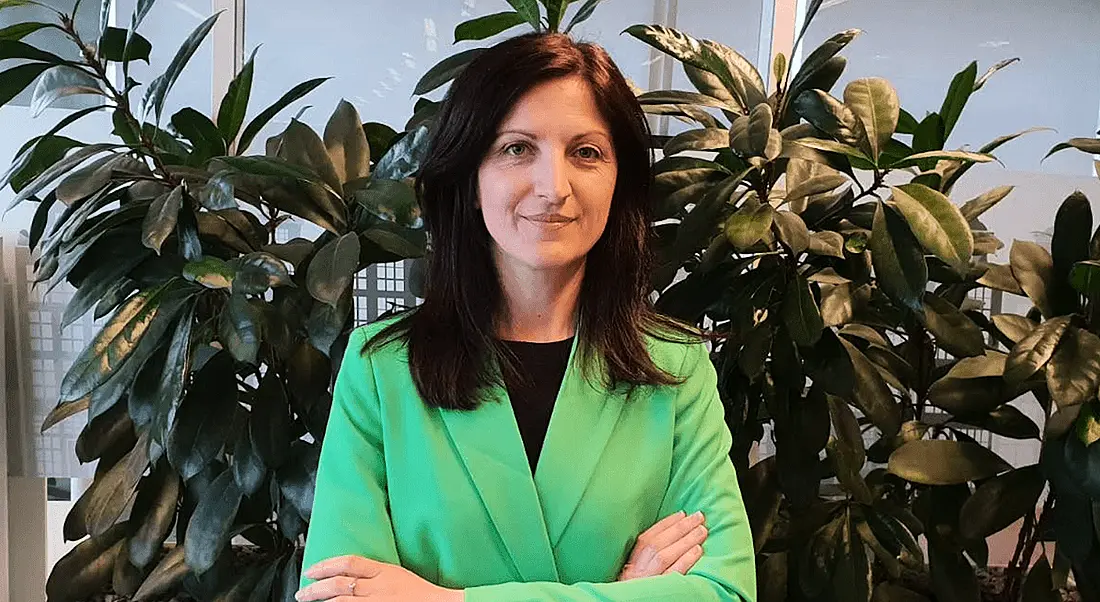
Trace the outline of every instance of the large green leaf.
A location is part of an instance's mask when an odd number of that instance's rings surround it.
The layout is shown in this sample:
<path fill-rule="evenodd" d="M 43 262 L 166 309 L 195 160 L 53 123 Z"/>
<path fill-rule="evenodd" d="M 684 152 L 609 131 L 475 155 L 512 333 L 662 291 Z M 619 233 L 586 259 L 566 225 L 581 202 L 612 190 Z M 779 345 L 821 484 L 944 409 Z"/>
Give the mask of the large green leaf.
<path fill-rule="evenodd" d="M 1096 139 L 1084 138 L 1073 138 L 1065 142 L 1055 145 L 1047 154 L 1044 159 L 1062 150 L 1073 148 L 1087 153 L 1094 154 L 1100 153 L 1100 138 Z"/>
<path fill-rule="evenodd" d="M 173 115 L 171 121 L 174 128 L 191 143 L 192 147 L 190 165 L 201 165 L 210 158 L 225 155 L 227 151 L 227 146 L 222 134 L 214 123 L 207 117 L 201 113 L 191 108 L 185 108 Z"/>
<path fill-rule="evenodd" d="M 979 445 L 973 443 L 944 440 L 918 440 L 907 443 L 891 454 L 888 465 L 889 472 L 911 482 L 927 485 L 952 485 L 975 481 L 985 480 L 1011 468 L 1009 464 L 993 452 Z"/>
<path fill-rule="evenodd" d="M 722 84 L 730 98 L 738 103 L 746 112 L 762 102 L 765 97 L 759 74 L 746 60 L 731 49 L 720 44 L 706 40 L 698 40 L 680 31 L 660 25 L 636 25 L 626 28 L 625 32 L 682 62 L 686 66 L 690 66 L 714 75 Z M 710 89 L 699 89 L 704 93 L 715 95 Z M 689 71 L 689 78 L 693 74 Z"/>
<path fill-rule="evenodd" d="M 880 78 L 865 78 L 851 81 L 844 90 L 844 103 L 863 124 L 866 137 L 860 146 L 873 162 L 877 162 L 880 155 L 893 135 L 897 125 L 900 108 L 896 91 L 887 80 Z"/>
<path fill-rule="evenodd" d="M 232 475 L 240 491 L 246 495 L 252 495 L 257 492 L 266 475 L 266 467 L 253 446 L 249 429 L 243 429 L 238 437 L 233 449 Z"/>
<path fill-rule="evenodd" d="M 49 167 L 45 169 L 31 182 L 25 185 L 13 199 L 9 205 L 7 211 L 42 191 L 45 187 L 92 157 L 115 149 L 119 145 L 109 144 L 93 144 L 91 145 L 83 146 L 76 151 L 56 161 Z M 63 153 L 67 148 L 60 151 Z"/>
<path fill-rule="evenodd" d="M 604 0 L 586 0 L 579 10 L 576 12 L 566 28 L 564 29 L 564 33 L 568 34 L 573 28 L 591 17 L 599 3 Z"/>
<path fill-rule="evenodd" d="M 804 222 L 799 216 L 790 211 L 778 211 L 774 213 L 773 224 L 776 235 L 781 243 L 787 247 L 796 257 L 809 247 L 810 243 L 809 231 Z"/>
<path fill-rule="evenodd" d="M 121 523 L 100 536 L 88 538 L 77 545 L 60 559 L 52 568 L 44 591 L 51 602 L 80 602 L 91 598 L 102 591 L 110 582 L 115 561 L 124 548 L 127 531 L 130 527 L 125 523 Z"/>
<path fill-rule="evenodd" d="M 973 220 L 979 217 L 1006 197 L 1014 188 L 1014 186 L 999 186 L 988 191 L 966 202 L 960 207 L 960 211 L 963 217 L 968 223 Z"/>
<path fill-rule="evenodd" d="M 158 338 L 164 331 L 182 302 L 181 287 L 172 281 L 155 288 L 140 292 L 125 303 L 75 360 L 61 383 L 60 401 L 73 401 L 90 393 L 118 371 L 146 336 Z"/>
<path fill-rule="evenodd" d="M 665 145 L 663 150 L 664 156 L 671 156 L 684 151 L 704 151 L 719 150 L 730 145 L 730 131 L 719 128 L 703 128 L 684 131 L 670 139 Z"/>
<path fill-rule="evenodd" d="M 238 361 L 252 364 L 256 363 L 259 350 L 262 325 L 262 313 L 242 294 L 232 294 L 226 304 L 225 309 L 221 314 L 218 325 L 219 339 L 234 358 Z"/>
<path fill-rule="evenodd" d="M 744 203 L 741 208 L 727 219 L 724 225 L 725 234 L 730 243 L 738 250 L 747 249 L 762 239 L 768 232 L 773 222 L 775 210 L 769 203 L 757 204 Z"/>
<path fill-rule="evenodd" d="M 1100 377 L 1100 337 L 1084 329 L 1072 327 L 1066 333 L 1046 366 L 1046 378 L 1051 397 L 1059 407 L 1075 406 L 1096 398 Z"/>
<path fill-rule="evenodd" d="M 100 55 L 108 61 L 123 62 L 138 60 L 149 62 L 152 46 L 149 40 L 140 35 L 135 33 L 131 36 L 125 28 L 108 27 L 103 33 L 99 50 Z"/>
<path fill-rule="evenodd" d="M 945 139 L 950 135 L 975 87 L 977 75 L 977 61 L 970 63 L 967 67 L 955 75 L 950 85 L 946 96 L 943 102 L 939 113 L 943 119 Z"/>
<path fill-rule="evenodd" d="M 237 387 L 232 358 L 226 353 L 218 353 L 208 361 L 196 375 L 185 399 L 179 405 L 165 445 L 169 460 L 182 477 L 186 480 L 197 474 L 214 458 L 224 445 L 233 425 L 233 415 L 237 409 Z"/>
<path fill-rule="evenodd" d="M 526 22 L 525 18 L 516 11 L 506 11 L 487 15 L 460 23 L 456 27 L 454 31 L 454 42 L 469 40 L 474 41 L 488 38 Z"/>
<path fill-rule="evenodd" d="M 788 97 L 793 99 L 798 97 L 804 90 L 818 89 L 828 92 L 839 77 L 846 63 L 845 59 L 836 55 L 856 37 L 861 33 L 859 29 L 850 29 L 834 35 L 809 54 L 803 62 L 799 70 L 791 80 L 788 90 Z"/>
<path fill-rule="evenodd" d="M 1039 131 L 1047 130 L 1050 128 L 1038 128 L 1031 128 L 1012 134 L 998 137 L 980 148 L 976 152 L 988 154 L 1005 144 L 1027 134 Z M 952 171 L 950 171 L 944 179 L 940 189 L 945 193 L 949 192 L 958 179 L 968 171 L 975 164 L 967 162 L 960 165 Z"/>
<path fill-rule="evenodd" d="M 1069 317 L 1058 317 L 1044 322 L 1031 330 L 1020 339 L 1012 349 L 1007 358 L 1004 377 L 1011 384 L 1021 383 L 1043 368 L 1054 354 L 1070 324 Z"/>
<path fill-rule="evenodd" d="M 44 72 L 52 67 L 47 63 L 28 63 L 0 72 L 0 106 L 4 106 L 24 90 Z"/>
<path fill-rule="evenodd" d="M 920 184 L 907 184 L 897 187 L 891 187 L 895 206 L 906 219 L 912 232 L 928 251 L 950 265 L 959 273 L 964 273 L 973 253 L 973 235 L 968 223 L 959 210 L 945 195 Z"/>
<path fill-rule="evenodd" d="M 703 93 L 675 90 L 659 90 L 643 93 L 637 97 L 638 102 L 645 108 L 656 105 L 693 105 L 730 110 L 736 108 L 727 101 Z"/>
<path fill-rule="evenodd" d="M 417 83 L 412 94 L 420 97 L 435 90 L 456 78 L 459 73 L 471 62 L 485 50 L 484 48 L 473 48 L 452 55 L 439 62 L 425 73 Z"/>
<path fill-rule="evenodd" d="M 869 164 L 871 161 L 864 151 L 854 146 L 849 145 L 831 140 L 812 138 L 799 138 L 791 141 L 796 145 L 829 153 L 834 153 L 843 155 Z"/>
<path fill-rule="evenodd" d="M 317 176 L 308 179 L 321 182 L 328 186 L 333 192 L 339 194 L 342 189 L 342 183 L 324 142 L 310 127 L 295 119 L 288 126 L 281 136 L 281 142 L 277 155 L 291 164 L 302 168 Z"/>
<path fill-rule="evenodd" d="M 1051 251 L 1053 270 L 1048 296 L 1051 304 L 1051 309 L 1057 316 L 1076 312 L 1079 304 L 1077 291 L 1071 285 L 1070 274 L 1077 263 L 1089 259 L 1093 218 L 1089 200 L 1079 191 L 1075 191 L 1061 203 L 1056 216 L 1051 244 Z"/>
<path fill-rule="evenodd" d="M 392 145 L 382 158 L 377 161 L 373 172 L 372 177 L 381 179 L 400 180 L 413 176 L 420 169 L 420 165 L 426 155 L 430 137 L 428 128 L 425 124 L 407 133 L 398 141 Z"/>
<path fill-rule="evenodd" d="M 308 521 L 312 510 L 314 499 L 316 475 L 320 450 L 320 445 L 314 444 L 307 444 L 303 441 L 296 441 L 292 446 L 291 456 L 286 464 L 279 468 L 277 478 L 281 492 L 294 506 L 302 518 Z"/>
<path fill-rule="evenodd" d="M 1076 291 L 1093 299 L 1100 298 L 1100 261 L 1092 260 L 1078 262 L 1072 269 L 1069 276 L 1070 284 Z"/>
<path fill-rule="evenodd" d="M 142 99 L 143 115 L 148 115 L 151 111 L 159 123 L 164 104 L 169 92 L 188 63 L 213 27 L 221 13 L 216 13 L 197 26 L 180 47 L 170 63 L 166 71 L 151 82 Z"/>
<path fill-rule="evenodd" d="M 145 433 L 127 454 L 105 473 L 97 476 L 94 482 L 84 510 L 86 523 L 90 536 L 100 536 L 119 523 L 137 494 L 136 487 L 149 463 L 148 448 L 148 437 Z"/>
<path fill-rule="evenodd" d="M 404 227 L 420 228 L 423 224 L 415 191 L 406 181 L 373 178 L 367 187 L 356 191 L 352 195 L 353 199 L 366 209 L 371 216 Z"/>
<path fill-rule="evenodd" d="M 115 256 L 116 260 L 103 262 L 88 275 L 66 305 L 61 322 L 61 328 L 65 329 L 85 314 L 99 302 L 135 268 L 149 257 L 149 252 L 141 253 L 123 253 Z"/>
<path fill-rule="evenodd" d="M 889 165 L 891 169 L 899 169 L 913 166 L 920 165 L 927 161 L 938 161 L 943 160 L 958 161 L 974 163 L 987 163 L 996 160 L 992 155 L 963 151 L 939 150 L 932 150 L 909 155 Z"/>
<path fill-rule="evenodd" d="M 232 259 L 227 263 L 227 267 L 233 271 L 232 281 L 230 287 L 232 292 L 236 294 L 262 294 L 270 288 L 292 284 L 289 273 L 284 263 L 272 254 L 265 252 L 254 252 Z"/>
<path fill-rule="evenodd" d="M 1053 279 L 1053 261 L 1049 252 L 1035 242 L 1015 240 L 1010 250 L 1010 263 L 1012 274 L 1021 288 L 1035 305 L 1041 311 L 1043 316 L 1049 318 L 1054 316 L 1051 295 Z"/>
<path fill-rule="evenodd" d="M 228 144 L 230 149 L 236 149 L 234 144 L 244 122 L 250 97 L 254 72 L 254 64 L 256 49 L 254 49 L 248 60 L 230 83 L 225 95 L 221 101 L 217 116 L 217 126 L 223 138 Z"/>
<path fill-rule="evenodd" d="M 185 545 L 175 545 L 160 561 L 156 567 L 146 579 L 133 598 L 134 602 L 150 602 L 160 599 L 166 594 L 176 589 L 185 576 L 189 574 L 191 570 L 185 562 Z"/>
<path fill-rule="evenodd" d="M 885 436 L 891 437 L 899 432 L 902 421 L 901 409 L 890 390 L 874 365 L 863 352 L 842 337 L 838 338 L 850 360 L 855 377 L 855 390 L 847 393 L 860 409 Z"/>
<path fill-rule="evenodd" d="M 57 200 L 69 205 L 100 192 L 105 188 L 111 185 L 116 172 L 131 175 L 147 176 L 151 175 L 144 163 L 124 154 L 109 154 L 92 161 L 67 175 L 58 185 L 55 190 Z"/>
<path fill-rule="evenodd" d="M 782 314 L 783 320 L 792 339 L 801 346 L 812 346 L 819 340 L 824 326 L 821 314 L 816 301 L 804 276 L 798 274 L 790 279 L 782 307 Z"/>
<path fill-rule="evenodd" d="M 961 535 L 968 539 L 983 539 L 1003 530 L 1028 513 L 1034 513 L 1037 502 L 1046 485 L 1046 479 L 1036 464 L 1007 472 L 984 482 L 962 506 L 959 519 Z"/>
<path fill-rule="evenodd" d="M 280 112 L 294 102 L 300 99 L 319 86 L 330 78 L 315 78 L 299 84 L 294 87 L 250 121 L 241 134 L 236 146 L 236 152 L 241 153 L 247 152 L 253 140 L 268 123 Z M 247 96 L 243 99 L 235 99 L 235 104 L 240 102 L 247 103 Z M 242 79 L 240 94 L 243 94 L 245 83 Z M 251 81 L 251 71 L 248 76 Z"/>
<path fill-rule="evenodd" d="M 847 177 L 836 173 L 822 173 L 822 174 L 811 176 L 799 182 L 793 187 L 789 188 L 786 193 L 786 202 L 793 203 L 812 196 L 832 191 L 849 181 Z"/>
<path fill-rule="evenodd" d="M 931 293 L 926 293 L 923 300 L 924 306 L 923 318 L 926 327 L 935 337 L 938 346 L 957 357 L 969 357 L 983 355 L 985 347 L 983 333 L 975 323 L 948 300 Z"/>
<path fill-rule="evenodd" d="M 288 412 L 289 405 L 285 389 L 278 376 L 270 370 L 261 380 L 255 398 L 255 402 L 248 425 L 250 430 L 250 440 L 257 454 L 265 466 L 278 469 L 285 461 L 289 449 L 287 443 L 290 439 L 291 427 L 291 418 Z"/>
<path fill-rule="evenodd" d="M 856 146 L 866 139 L 866 134 L 862 123 L 848 107 L 827 93 L 820 90 L 807 90 L 798 96 L 794 101 L 792 106 L 795 111 L 818 129 L 830 135 L 837 141 L 850 146 Z"/>
<path fill-rule="evenodd" d="M 995 264 L 987 264 L 985 273 L 977 280 L 977 284 L 993 289 L 1023 296 L 1024 292 L 1017 281 L 1009 265 Z"/>
<path fill-rule="evenodd" d="M 0 39 L 0 60 L 11 59 L 24 59 L 30 61 L 38 61 L 48 63 L 52 65 L 59 65 L 76 66 L 73 62 L 64 59 L 55 54 L 45 51 L 21 41 Z"/>
<path fill-rule="evenodd" d="M 0 40 L 11 40 L 18 41 L 31 34 L 42 29 L 49 28 L 54 28 L 61 29 L 57 24 L 27 21 L 14 23 L 6 27 L 0 28 Z"/>
<path fill-rule="evenodd" d="M 187 280 L 198 283 L 209 289 L 231 289 L 235 272 L 225 261 L 215 257 L 205 257 L 204 259 L 186 264 L 183 269 L 183 275 Z"/>
<path fill-rule="evenodd" d="M 231 470 L 224 470 L 211 484 L 205 495 L 200 499 L 188 524 L 184 542 L 186 563 L 197 574 L 202 573 L 211 568 L 229 539 L 230 529 L 239 507 L 243 496 L 235 481 Z"/>
<path fill-rule="evenodd" d="M 176 507 L 180 491 L 180 479 L 168 463 L 162 460 L 141 482 L 131 517 L 141 521 L 128 543 L 128 560 L 136 567 L 145 568 L 156 558 L 176 516 Z"/>
<path fill-rule="evenodd" d="M 162 244 L 175 229 L 180 209 L 185 197 L 184 185 L 180 185 L 154 200 L 144 220 L 142 228 L 142 243 L 160 255 Z"/>
<path fill-rule="evenodd" d="M 324 132 L 324 143 L 336 172 L 337 179 L 341 184 L 370 176 L 371 151 L 361 118 L 353 105 L 346 101 L 342 100 L 328 122 Z"/>
<path fill-rule="evenodd" d="M 360 245 L 358 235 L 350 233 L 331 241 L 319 250 L 309 265 L 307 276 L 307 287 L 311 295 L 319 301 L 335 306 L 344 290 L 350 286 L 352 278 L 359 267 Z"/>
<path fill-rule="evenodd" d="M 1038 427 L 1033 421 L 1014 406 L 1006 404 L 998 407 L 984 416 L 962 417 L 956 417 L 956 421 L 961 423 L 975 426 L 984 429 L 1001 436 L 1014 439 L 1033 439 L 1038 440 L 1042 437 Z"/>
<path fill-rule="evenodd" d="M 872 237 L 868 245 L 872 252 L 872 261 L 880 288 L 896 302 L 917 312 L 923 312 L 922 300 L 928 280 L 928 268 L 921 248 L 905 220 L 895 209 L 883 203 L 879 203 L 874 217 Z"/>

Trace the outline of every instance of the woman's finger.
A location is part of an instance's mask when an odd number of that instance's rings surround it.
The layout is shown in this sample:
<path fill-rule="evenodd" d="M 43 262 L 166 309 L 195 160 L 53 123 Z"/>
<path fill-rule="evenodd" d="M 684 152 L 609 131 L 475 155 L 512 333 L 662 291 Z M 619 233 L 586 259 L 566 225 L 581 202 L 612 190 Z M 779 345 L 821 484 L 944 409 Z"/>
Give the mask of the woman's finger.
<path fill-rule="evenodd" d="M 304 571 L 303 575 L 308 578 L 318 580 L 338 575 L 368 578 L 375 577 L 386 564 L 365 557 L 353 555 L 345 555 L 324 560 L 313 565 Z"/>
<path fill-rule="evenodd" d="M 658 534 L 686 517 L 686 513 L 683 511 L 678 511 L 662 519 L 653 525 L 640 535 L 645 536 L 654 536 Z"/>
<path fill-rule="evenodd" d="M 662 574 L 679 573 L 684 574 L 693 567 L 696 562 L 702 557 L 703 551 L 701 545 L 695 545 L 689 549 Z"/>
<path fill-rule="evenodd" d="M 705 520 L 701 513 L 697 513 L 683 518 L 656 534 L 645 539 L 643 543 L 659 551 L 686 537 L 696 528 L 704 524 Z"/>
<path fill-rule="evenodd" d="M 308 602 L 322 600 L 328 600 L 352 594 L 352 586 L 358 578 L 342 575 L 325 578 L 299 590 L 295 595 L 295 599 L 299 602 Z"/>

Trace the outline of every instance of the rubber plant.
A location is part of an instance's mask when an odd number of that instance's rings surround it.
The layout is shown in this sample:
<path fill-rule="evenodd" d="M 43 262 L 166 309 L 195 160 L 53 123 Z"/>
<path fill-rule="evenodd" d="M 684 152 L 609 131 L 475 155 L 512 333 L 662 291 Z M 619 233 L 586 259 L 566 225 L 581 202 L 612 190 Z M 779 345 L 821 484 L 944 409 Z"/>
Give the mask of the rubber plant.
<path fill-rule="evenodd" d="M 264 155 L 244 154 L 276 115 L 326 80 L 305 81 L 248 120 L 255 54 L 234 78 L 213 119 L 190 107 L 163 116 L 167 94 L 218 18 L 207 18 L 190 34 L 162 75 L 144 85 L 128 75 L 133 61 L 148 61 L 152 44 L 137 32 L 153 1 L 139 2 L 128 29 L 109 27 L 110 0 L 102 1 L 103 20 L 95 39 L 82 39 L 71 15 L 25 0 L 2 0 L 0 9 L 34 4 L 53 16 L 52 22 L 18 23 L 0 31 L 0 60 L 15 59 L 20 63 L 0 74 L 0 106 L 33 85 L 32 108 L 38 111 L 74 93 L 93 97 L 95 106 L 69 114 L 49 131 L 26 142 L 0 183 L 16 191 L 12 204 L 38 203 L 29 232 L 37 285 L 49 289 L 68 281 L 76 290 L 64 313 L 63 328 L 91 312 L 105 322 L 62 379 L 59 402 L 41 428 L 78 414 L 88 417 L 75 448 L 81 462 L 96 462 L 95 478 L 65 519 L 65 540 L 85 539 L 55 565 L 46 586 L 49 602 L 85 601 L 106 588 L 137 600 L 163 599 L 182 592 L 198 600 L 292 600 L 298 583 L 304 530 L 309 518 L 317 458 L 331 401 L 330 384 L 352 324 L 352 279 L 365 266 L 422 255 L 426 244 L 409 179 L 417 169 L 426 127 L 400 134 L 381 124 L 363 124 L 353 105 L 341 101 L 320 135 L 298 120 L 267 141 Z M 65 136 L 65 127 L 95 112 L 110 112 L 115 131 L 107 142 L 86 143 Z M 22 41 L 24 36 L 39 29 L 52 29 L 79 48 L 79 59 L 71 61 Z M 276 241 L 281 223 L 300 219 L 318 226 L 316 238 Z M 241 569 L 230 543 L 238 535 L 252 544 L 258 557 Z"/>
<path fill-rule="evenodd" d="M 775 57 L 771 87 L 749 61 L 725 45 L 662 26 L 635 25 L 626 32 L 678 60 L 695 90 L 654 90 L 638 97 L 649 112 L 685 121 L 694 127 L 663 141 L 653 197 L 660 260 L 653 276 L 658 308 L 712 332 L 718 337 L 712 353 L 734 441 L 731 456 L 739 471 L 756 545 L 760 600 L 980 600 L 977 570 L 989 564 L 985 538 L 1025 519 L 1004 599 L 1048 600 L 1072 571 L 1080 585 L 1100 573 L 1094 516 L 1099 464 L 1088 463 L 1083 445 L 1095 439 L 1099 340 L 1085 325 L 1094 307 L 1080 289 L 1096 291 L 1088 241 L 1087 202 L 1068 200 L 1059 218 L 1053 260 L 1034 244 L 1015 242 L 1010 266 L 992 265 L 984 259 L 1004 246 L 977 219 L 1012 192 L 1006 185 L 960 203 L 951 198 L 955 184 L 976 164 L 991 162 L 998 147 L 1032 130 L 1000 137 L 974 151 L 949 149 L 947 143 L 970 97 L 1013 60 L 1000 62 L 980 76 L 975 62 L 953 77 L 941 107 L 919 119 L 901 108 L 894 86 L 882 78 L 855 79 L 833 95 L 847 62 L 839 53 L 861 33 L 844 30 L 810 51 L 793 74 L 783 54 Z M 1044 443 L 1043 461 L 1016 469 L 970 435 L 975 429 Z M 1033 316 L 985 316 L 975 295 L 993 288 L 1042 300 Z M 1043 430 L 1009 401 L 1033 392 L 1050 417 Z M 1029 566 L 1036 543 L 1054 537 L 1060 554 Z M 754 449 L 767 436 L 775 454 L 756 462 Z M 1060 479 L 1053 467 L 1065 465 L 1070 475 Z M 821 2 L 808 3 L 808 24 Z M 1073 316 L 1036 324 L 1039 317 Z M 1066 529 L 1046 530 L 1051 519 Z M 1071 425 L 1085 435 L 1068 437 Z M 1085 584 L 1080 593 L 1096 598 Z"/>

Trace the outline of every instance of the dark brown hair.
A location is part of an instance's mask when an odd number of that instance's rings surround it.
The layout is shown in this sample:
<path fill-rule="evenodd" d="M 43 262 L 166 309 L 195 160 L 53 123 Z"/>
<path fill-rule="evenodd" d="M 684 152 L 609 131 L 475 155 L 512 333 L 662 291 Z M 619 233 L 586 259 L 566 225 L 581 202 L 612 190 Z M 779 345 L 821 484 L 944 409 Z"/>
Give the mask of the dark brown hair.
<path fill-rule="evenodd" d="M 596 364 L 607 387 L 675 384 L 681 381 L 656 365 L 648 354 L 645 335 L 672 341 L 697 340 L 694 329 L 655 312 L 649 299 L 651 262 L 649 189 L 652 181 L 648 122 L 630 87 L 602 46 L 575 42 L 567 34 L 531 33 L 502 41 L 479 54 L 452 83 L 435 119 L 433 135 L 415 185 L 432 246 L 427 262 L 426 295 L 422 305 L 409 311 L 366 343 L 364 351 L 401 338 L 407 343 L 410 369 L 420 395 L 428 406 L 468 410 L 479 406 L 479 394 L 487 385 L 500 384 L 502 373 L 520 377 L 511 355 L 495 335 L 495 319 L 505 304 L 491 250 L 491 239 L 477 205 L 479 165 L 497 136 L 497 129 L 517 101 L 531 88 L 546 81 L 567 76 L 579 76 L 586 80 L 609 127 L 619 169 L 606 229 L 587 256 L 586 271 L 579 298 L 578 353 L 586 368 Z"/>

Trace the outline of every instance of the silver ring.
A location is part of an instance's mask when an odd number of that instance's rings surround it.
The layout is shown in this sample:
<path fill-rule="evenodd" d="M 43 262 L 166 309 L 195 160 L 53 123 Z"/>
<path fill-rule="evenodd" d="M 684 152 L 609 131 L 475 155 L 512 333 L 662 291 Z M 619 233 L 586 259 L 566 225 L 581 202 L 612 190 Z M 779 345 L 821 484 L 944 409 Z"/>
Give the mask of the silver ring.
<path fill-rule="evenodd" d="M 355 590 L 357 583 L 358 579 L 354 577 L 349 585 L 349 595 L 351 596 L 355 596 Z"/>

